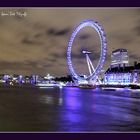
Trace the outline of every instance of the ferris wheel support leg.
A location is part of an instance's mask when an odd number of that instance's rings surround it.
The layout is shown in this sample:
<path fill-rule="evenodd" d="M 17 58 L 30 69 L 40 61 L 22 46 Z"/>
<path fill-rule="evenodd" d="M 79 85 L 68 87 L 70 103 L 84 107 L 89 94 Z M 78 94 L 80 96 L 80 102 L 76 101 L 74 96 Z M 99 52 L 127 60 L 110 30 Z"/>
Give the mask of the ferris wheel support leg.
<path fill-rule="evenodd" d="M 87 62 L 90 75 L 92 74 L 90 63 L 88 55 L 86 53 L 86 60 Z"/>
<path fill-rule="evenodd" d="M 93 71 L 94 73 L 95 71 L 95 69 L 89 57 L 88 58 L 89 62 L 91 67 Z M 97 79 L 100 84 L 102 83 L 98 76 L 97 75 Z"/>

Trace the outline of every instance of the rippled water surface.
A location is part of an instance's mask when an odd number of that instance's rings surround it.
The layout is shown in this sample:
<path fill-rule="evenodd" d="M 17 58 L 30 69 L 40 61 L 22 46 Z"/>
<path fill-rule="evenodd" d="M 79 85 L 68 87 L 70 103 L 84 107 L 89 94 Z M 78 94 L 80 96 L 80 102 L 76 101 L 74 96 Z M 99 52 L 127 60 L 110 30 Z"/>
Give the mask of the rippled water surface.
<path fill-rule="evenodd" d="M 89 131 L 87 132 L 103 131 L 107 132 L 114 131 L 140 131 L 140 98 L 132 98 L 132 94 L 140 94 L 136 92 L 132 93 L 129 91 L 105 91 L 88 89 L 70 88 L 61 88 L 63 89 L 55 88 L 38 89 L 36 88 L 0 88 L 0 131 L 53 131 L 58 132 L 63 131 L 67 132 L 80 131 Z M 121 95 L 127 95 L 126 97 Z"/>

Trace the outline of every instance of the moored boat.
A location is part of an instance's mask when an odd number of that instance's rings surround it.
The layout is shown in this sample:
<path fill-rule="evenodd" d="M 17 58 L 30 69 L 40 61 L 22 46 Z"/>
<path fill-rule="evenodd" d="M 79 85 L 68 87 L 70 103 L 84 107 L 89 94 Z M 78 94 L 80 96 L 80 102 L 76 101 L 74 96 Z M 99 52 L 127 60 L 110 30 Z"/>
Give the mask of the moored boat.
<path fill-rule="evenodd" d="M 95 89 L 96 87 L 96 85 L 90 84 L 79 84 L 78 87 L 81 88 L 91 89 Z"/>

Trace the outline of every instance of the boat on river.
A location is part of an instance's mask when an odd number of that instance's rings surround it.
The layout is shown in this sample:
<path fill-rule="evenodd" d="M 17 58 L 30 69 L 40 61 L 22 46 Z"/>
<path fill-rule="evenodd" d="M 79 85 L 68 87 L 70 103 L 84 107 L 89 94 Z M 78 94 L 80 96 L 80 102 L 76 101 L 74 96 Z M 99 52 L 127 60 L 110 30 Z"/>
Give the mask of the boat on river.
<path fill-rule="evenodd" d="M 96 85 L 90 84 L 79 84 L 78 87 L 80 88 L 91 89 L 95 89 L 96 87 Z"/>

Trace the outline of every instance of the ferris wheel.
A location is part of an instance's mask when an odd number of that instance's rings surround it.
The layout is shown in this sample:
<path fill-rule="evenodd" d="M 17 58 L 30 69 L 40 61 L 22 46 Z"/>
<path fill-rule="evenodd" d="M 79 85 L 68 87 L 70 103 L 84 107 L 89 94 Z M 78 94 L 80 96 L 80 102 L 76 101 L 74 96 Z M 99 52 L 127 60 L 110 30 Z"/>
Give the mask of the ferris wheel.
<path fill-rule="evenodd" d="M 81 22 L 74 30 L 72 34 L 68 43 L 67 52 L 67 62 L 70 73 L 74 79 L 79 80 L 80 80 L 80 77 L 78 73 L 77 74 L 73 66 L 72 61 L 72 49 L 73 43 L 77 35 L 80 30 L 86 27 L 91 27 L 98 33 L 100 41 L 100 57 L 98 63 L 96 67 L 94 67 L 89 57 L 90 52 L 83 50 L 82 53 L 86 55 L 86 58 L 88 66 L 89 71 L 89 75 L 85 77 L 85 80 L 94 80 L 98 78 L 98 76 L 100 73 L 103 67 L 105 60 L 107 51 L 107 47 L 106 36 L 104 32 L 104 30 L 98 22 L 93 20 L 85 20 Z"/>

